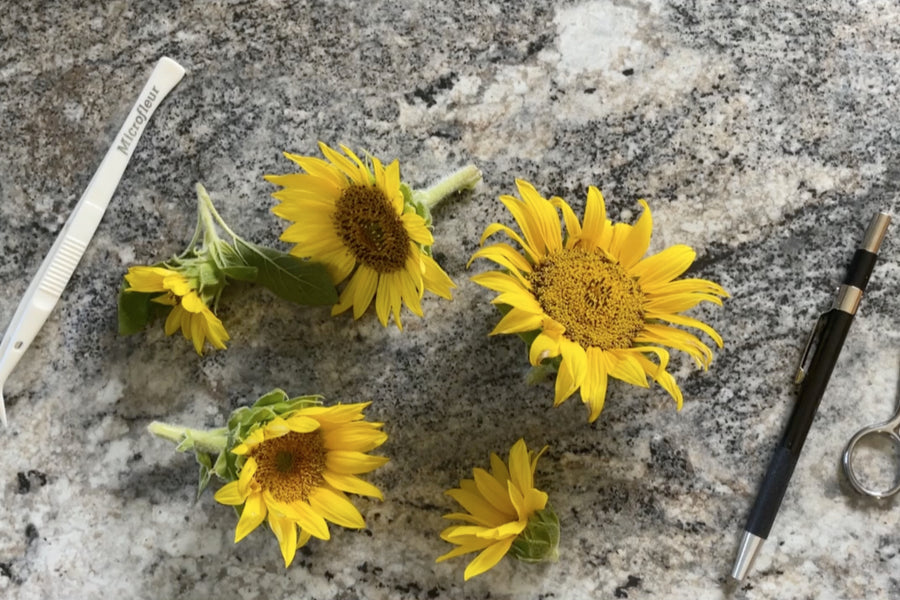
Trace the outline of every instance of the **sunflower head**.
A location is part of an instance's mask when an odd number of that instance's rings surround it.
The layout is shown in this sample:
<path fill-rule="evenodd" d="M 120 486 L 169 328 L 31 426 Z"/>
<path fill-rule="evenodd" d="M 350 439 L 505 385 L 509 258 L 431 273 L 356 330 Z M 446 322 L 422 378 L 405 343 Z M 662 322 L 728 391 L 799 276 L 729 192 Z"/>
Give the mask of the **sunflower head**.
<path fill-rule="evenodd" d="M 495 454 L 490 455 L 491 472 L 478 468 L 473 469 L 473 478 L 460 481 L 460 487 L 446 491 L 448 495 L 461 505 L 466 512 L 446 514 L 444 518 L 466 523 L 446 528 L 441 534 L 442 539 L 458 547 L 438 558 L 437 562 L 473 552 L 480 553 L 467 566 L 463 577 L 467 580 L 492 568 L 507 554 L 526 562 L 556 561 L 558 555 L 559 527 L 558 519 L 548 504 L 548 495 L 534 487 L 534 474 L 538 460 L 547 447 L 538 452 L 529 451 L 521 438 L 512 446 L 507 464 Z"/>
<path fill-rule="evenodd" d="M 402 329 L 400 312 L 403 305 L 418 316 L 422 316 L 421 298 L 426 290 L 450 300 L 453 283 L 430 255 L 434 240 L 429 228 L 431 222 L 428 204 L 419 200 L 400 179 L 400 166 L 396 160 L 385 166 L 374 156 L 366 163 L 344 145 L 339 152 L 320 142 L 324 159 L 285 153 L 286 157 L 296 163 L 304 172 L 284 175 L 267 175 L 266 180 L 283 187 L 272 195 L 281 203 L 272 210 L 276 215 L 292 223 L 282 234 L 281 239 L 294 244 L 291 254 L 325 264 L 335 285 L 347 281 L 331 314 L 339 314 L 352 308 L 354 318 L 359 319 L 373 301 L 379 321 L 386 327 L 391 313 L 398 328 Z"/>
<path fill-rule="evenodd" d="M 554 406 L 561 403 L 578 390 L 590 410 L 589 421 L 595 421 L 603 407 L 609 377 L 647 388 L 648 378 L 657 382 L 674 398 L 679 409 L 684 397 L 668 370 L 669 348 L 685 351 L 703 368 L 708 368 L 713 354 L 707 345 L 684 328 L 700 329 L 721 348 L 723 339 L 709 325 L 681 313 L 705 301 L 720 305 L 727 294 L 720 285 L 704 279 L 677 279 L 691 266 L 696 254 L 689 246 L 676 245 L 647 257 L 653 222 L 648 205 L 642 200 L 643 213 L 634 225 L 608 221 L 604 200 L 598 188 L 589 187 L 584 217 L 580 223 L 570 206 L 560 198 L 545 199 L 527 182 L 518 180 L 519 198 L 504 195 L 500 198 L 517 223 L 520 232 L 500 223 L 491 224 L 482 235 L 482 247 L 471 258 L 489 258 L 502 268 L 472 276 L 474 282 L 500 293 L 491 302 L 508 310 L 491 334 L 519 333 L 530 341 L 529 360 L 534 367 L 552 366 L 557 370 Z M 496 233 L 505 233 L 521 250 L 503 242 L 483 246 Z M 560 213 L 565 226 L 565 236 L 560 221 Z"/>
<path fill-rule="evenodd" d="M 129 301 L 128 295 L 143 294 L 148 295 L 149 301 L 157 306 L 170 307 L 165 323 L 165 331 L 168 336 L 180 330 L 186 339 L 191 340 L 197 353 L 202 354 L 206 341 L 218 349 L 225 349 L 225 343 L 229 337 L 222 323 L 209 307 L 208 303 L 217 295 L 219 288 L 201 290 L 198 274 L 188 266 L 177 270 L 162 266 L 135 266 L 130 268 L 124 277 L 127 285 L 120 299 L 120 316 L 122 303 Z"/>
<path fill-rule="evenodd" d="M 318 397 L 289 398 L 282 390 L 276 390 L 259 399 L 253 406 L 236 410 L 229 422 L 227 438 L 233 442 L 230 450 L 222 451 L 211 470 L 228 482 L 216 492 L 215 499 L 223 504 L 239 507 L 240 515 L 235 534 L 236 543 L 265 521 L 277 538 L 286 566 L 290 565 L 298 547 L 302 547 L 311 537 L 328 540 L 330 536 L 328 522 L 354 529 L 364 528 L 365 524 L 362 516 L 346 495 L 350 493 L 382 498 L 381 491 L 358 476 L 386 464 L 388 458 L 367 454 L 388 439 L 381 430 L 382 424 L 365 421 L 363 412 L 369 403 L 322 406 Z"/>

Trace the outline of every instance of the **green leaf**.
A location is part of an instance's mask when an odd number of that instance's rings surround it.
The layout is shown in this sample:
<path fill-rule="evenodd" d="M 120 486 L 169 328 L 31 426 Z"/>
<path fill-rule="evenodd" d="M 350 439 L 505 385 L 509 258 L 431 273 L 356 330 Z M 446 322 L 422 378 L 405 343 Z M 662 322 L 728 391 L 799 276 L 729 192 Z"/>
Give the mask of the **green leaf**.
<path fill-rule="evenodd" d="M 119 293 L 118 300 L 118 330 L 120 335 L 129 335 L 142 331 L 152 318 L 151 303 L 154 294 L 135 292 L 122 288 Z"/>
<path fill-rule="evenodd" d="M 228 277 L 235 280 L 251 283 L 257 281 L 258 271 L 257 267 L 245 266 L 230 266 L 222 268 L 222 272 Z"/>
<path fill-rule="evenodd" d="M 324 266 L 320 264 L 303 260 L 291 255 L 244 241 L 240 239 L 235 239 L 235 249 L 246 264 L 257 269 L 256 283 L 266 287 L 281 298 L 302 305 L 324 305 L 335 304 L 338 299 L 337 293 Z"/>

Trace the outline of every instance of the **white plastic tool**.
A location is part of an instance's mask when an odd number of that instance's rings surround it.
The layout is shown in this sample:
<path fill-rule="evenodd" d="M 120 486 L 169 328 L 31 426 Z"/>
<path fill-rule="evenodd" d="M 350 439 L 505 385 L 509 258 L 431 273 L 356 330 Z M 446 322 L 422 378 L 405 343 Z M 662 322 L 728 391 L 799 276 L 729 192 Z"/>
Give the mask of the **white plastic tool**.
<path fill-rule="evenodd" d="M 0 422 L 7 425 L 2 389 L 8 377 L 52 311 L 94 234 L 125 170 L 132 154 L 152 114 L 169 92 L 178 84 L 185 74 L 184 68 L 172 59 L 163 56 L 158 62 L 114 141 L 26 291 L 0 344 Z"/>

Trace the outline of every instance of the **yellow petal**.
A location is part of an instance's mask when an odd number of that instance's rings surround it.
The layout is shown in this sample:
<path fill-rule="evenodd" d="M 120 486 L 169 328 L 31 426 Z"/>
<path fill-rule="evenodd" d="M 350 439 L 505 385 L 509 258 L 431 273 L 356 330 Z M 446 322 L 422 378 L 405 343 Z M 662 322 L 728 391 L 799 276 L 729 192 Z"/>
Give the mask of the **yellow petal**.
<path fill-rule="evenodd" d="M 632 275 L 638 277 L 642 290 L 648 293 L 655 291 L 657 287 L 670 282 L 688 269 L 696 258 L 696 253 L 691 247 L 684 245 L 673 245 L 655 254 L 642 259 L 629 269 Z"/>
<path fill-rule="evenodd" d="M 512 517 L 491 504 L 482 496 L 476 491 L 457 488 L 446 491 L 446 494 L 455 500 L 464 509 L 482 522 L 489 524 L 493 527 L 498 526 L 509 521 Z"/>
<path fill-rule="evenodd" d="M 601 192 L 595 187 L 591 186 L 588 190 L 581 235 L 582 240 L 582 244 L 589 248 L 594 248 L 599 247 L 605 232 L 607 221 L 605 203 Z"/>
<path fill-rule="evenodd" d="M 400 191 L 400 170 L 399 163 L 395 158 L 385 169 L 385 193 L 391 199 L 395 211 L 399 214 L 402 209 L 403 200 Z"/>
<path fill-rule="evenodd" d="M 303 530 L 308 532 L 316 538 L 326 540 L 330 539 L 330 533 L 325 519 L 307 503 L 302 501 L 297 501 L 279 507 L 286 516 L 296 522 Z"/>
<path fill-rule="evenodd" d="M 562 212 L 569 240 L 567 240 L 567 248 L 569 241 L 574 241 L 580 238 L 582 233 L 582 228 L 577 218 L 569 204 L 559 197 L 554 197 L 550 199 L 551 204 Z"/>
<path fill-rule="evenodd" d="M 326 459 L 326 469 L 335 473 L 344 474 L 361 474 L 370 472 L 390 461 L 387 457 L 370 455 L 354 451 L 333 450 L 327 452 Z"/>
<path fill-rule="evenodd" d="M 501 232 L 505 233 L 508 237 L 518 243 L 529 256 L 530 260 L 534 263 L 538 262 L 542 256 L 532 245 L 525 240 L 517 233 L 509 227 L 500 223 L 492 223 L 486 228 L 481 237 L 480 244 L 483 245 L 487 239 L 496 233 Z"/>
<path fill-rule="evenodd" d="M 432 234 L 428 229 L 423 218 L 415 213 L 406 213 L 401 216 L 401 220 L 406 231 L 410 238 L 415 242 L 422 245 L 427 246 L 434 244 L 434 239 Z"/>
<path fill-rule="evenodd" d="M 637 264 L 639 260 L 643 257 L 649 247 L 652 231 L 652 217 L 651 212 L 647 204 L 643 199 L 638 201 L 644 209 L 640 217 L 631 230 L 622 248 L 622 251 L 618 257 L 620 264 L 627 270 Z"/>
<path fill-rule="evenodd" d="M 262 523 L 266 516 L 267 510 L 262 494 L 256 493 L 248 496 L 246 500 L 238 523 L 236 529 L 234 542 L 237 543 Z"/>
<path fill-rule="evenodd" d="M 325 471 L 322 476 L 328 484 L 337 489 L 342 491 L 376 498 L 383 501 L 383 496 L 380 490 L 376 486 L 353 475 L 336 473 Z"/>
<path fill-rule="evenodd" d="M 520 438 L 513 446 L 510 451 L 509 460 L 510 483 L 516 487 L 520 493 L 524 494 L 529 489 L 533 488 L 533 481 L 530 461 L 526 445 L 523 439 Z"/>
<path fill-rule="evenodd" d="M 288 567 L 292 562 L 295 556 L 297 548 L 297 525 L 290 519 L 272 512 L 268 513 L 268 524 L 276 537 L 285 562 L 285 567 Z"/>
<path fill-rule="evenodd" d="M 496 243 L 477 250 L 470 259 L 467 266 L 471 264 L 476 258 L 484 258 L 493 261 L 502 266 L 512 270 L 529 273 L 532 271 L 532 267 L 528 260 L 507 243 Z"/>
<path fill-rule="evenodd" d="M 324 429 L 322 434 L 324 446 L 328 450 L 353 450 L 363 452 L 369 451 L 383 444 L 387 439 L 387 434 L 372 426 L 371 422 L 358 423 L 360 424 L 345 425 L 331 429 Z"/>
<path fill-rule="evenodd" d="M 165 335 L 172 335 L 181 328 L 181 315 L 183 311 L 180 306 L 174 306 L 167 316 L 164 327 Z"/>
<path fill-rule="evenodd" d="M 513 307 L 500 321 L 491 332 L 490 335 L 517 333 L 533 331 L 540 329 L 542 322 L 542 315 L 527 312 L 517 308 Z"/>
<path fill-rule="evenodd" d="M 488 271 L 485 273 L 479 273 L 469 278 L 479 285 L 495 292 L 518 292 L 530 290 L 530 287 L 525 287 L 518 279 L 507 273 L 502 273 L 498 271 Z"/>
<path fill-rule="evenodd" d="M 570 362 L 563 360 L 560 365 L 557 373 L 555 385 L 554 406 L 558 406 L 574 393 L 577 387 Z"/>
<path fill-rule="evenodd" d="M 584 403 L 588 404 L 590 411 L 588 421 L 593 422 L 598 418 L 603 408 L 607 391 L 608 375 L 608 364 L 604 350 L 592 347 L 587 349 L 587 358 L 588 362 L 586 378 L 581 388 L 581 396 Z"/>
<path fill-rule="evenodd" d="M 400 315 L 400 311 L 402 307 L 401 290 L 402 284 L 401 279 L 403 271 L 397 271 L 395 272 L 382 275 L 382 278 L 387 278 L 388 282 L 387 288 L 388 288 L 390 306 L 394 319 L 396 325 L 401 332 L 402 330 L 402 324 Z"/>
<path fill-rule="evenodd" d="M 508 469 L 506 465 L 500 457 L 493 452 L 490 457 L 492 476 L 499 481 L 504 483 L 509 480 L 510 477 Z"/>
<path fill-rule="evenodd" d="M 492 540 L 482 539 L 473 536 L 454 540 L 452 543 L 460 545 L 449 552 L 437 558 L 436 562 L 442 562 L 448 559 L 474 552 L 479 551 L 492 544 Z"/>
<path fill-rule="evenodd" d="M 633 385 L 640 387 L 649 387 L 647 380 L 647 374 L 635 358 L 631 353 L 614 351 L 607 354 L 607 357 L 612 358 L 612 364 L 609 370 L 609 376 L 619 379 Z"/>
<path fill-rule="evenodd" d="M 258 468 L 258 465 L 254 457 L 248 457 L 242 466 L 238 481 L 239 489 L 240 493 L 246 498 L 249 492 L 251 482 Z"/>
<path fill-rule="evenodd" d="M 301 433 L 305 433 L 314 431 L 320 428 L 321 425 L 319 421 L 310 417 L 299 415 L 294 415 L 285 420 L 285 424 L 290 431 Z"/>
<path fill-rule="evenodd" d="M 529 350 L 529 360 L 532 365 L 537 366 L 545 359 L 557 357 L 560 353 L 559 344 L 559 337 L 543 332 L 533 340 Z"/>
<path fill-rule="evenodd" d="M 316 157 L 308 156 L 302 156 L 285 152 L 284 156 L 297 164 L 310 175 L 323 180 L 332 187 L 340 190 L 347 187 L 347 179 L 332 165 L 326 161 Z M 271 178 L 276 176 L 266 176 L 266 179 L 275 183 Z M 304 183 L 301 187 L 309 187 L 309 183 Z M 302 184 L 294 182 L 299 186 Z"/>
<path fill-rule="evenodd" d="M 420 300 L 420 294 L 416 287 L 413 277 L 409 272 L 404 270 L 398 273 L 398 278 L 400 282 L 400 286 L 401 300 L 410 310 L 414 314 L 420 317 L 424 316 Z"/>
<path fill-rule="evenodd" d="M 467 567 L 464 574 L 464 579 L 468 580 L 473 577 L 485 572 L 495 566 L 503 557 L 507 553 L 515 538 L 511 537 L 510 538 L 493 543 L 480 553 Z"/>
<path fill-rule="evenodd" d="M 353 313 L 354 319 L 359 319 L 364 313 L 370 304 L 375 294 L 378 278 L 378 272 L 365 265 L 360 265 L 354 276 L 357 282 L 352 294 Z"/>
<path fill-rule="evenodd" d="M 485 500 L 498 509 L 507 513 L 511 513 L 515 510 L 510 502 L 506 487 L 488 473 L 485 469 L 476 468 L 473 470 L 474 480 L 478 491 Z"/>
<path fill-rule="evenodd" d="M 387 323 L 390 313 L 389 280 L 383 272 L 378 278 L 376 295 L 375 296 L 376 314 L 379 321 L 383 327 L 387 327 Z"/>
<path fill-rule="evenodd" d="M 342 493 L 329 490 L 325 488 L 319 488 L 309 496 L 309 503 L 312 509 L 326 519 L 336 524 L 347 528 L 358 529 L 365 527 L 364 519 L 356 508 Z"/>
<path fill-rule="evenodd" d="M 559 216 L 552 204 L 540 195 L 531 184 L 523 180 L 517 180 L 517 187 L 526 207 L 526 211 L 529 212 L 542 240 L 542 244 L 539 251 L 545 254 L 562 250 L 562 237 Z"/>
<path fill-rule="evenodd" d="M 454 283 L 433 258 L 422 253 L 421 258 L 423 268 L 422 275 L 425 289 L 445 299 L 452 299 L 451 289 L 456 287 Z"/>
<path fill-rule="evenodd" d="M 233 481 L 224 485 L 215 493 L 214 498 L 216 501 L 222 504 L 232 506 L 237 506 L 243 504 L 246 499 L 246 495 L 241 494 L 237 481 Z"/>
<path fill-rule="evenodd" d="M 340 171 L 350 180 L 359 185 L 364 185 L 369 182 L 362 180 L 359 169 L 353 162 L 328 146 L 322 142 L 319 142 L 319 148 L 323 155 Z"/>

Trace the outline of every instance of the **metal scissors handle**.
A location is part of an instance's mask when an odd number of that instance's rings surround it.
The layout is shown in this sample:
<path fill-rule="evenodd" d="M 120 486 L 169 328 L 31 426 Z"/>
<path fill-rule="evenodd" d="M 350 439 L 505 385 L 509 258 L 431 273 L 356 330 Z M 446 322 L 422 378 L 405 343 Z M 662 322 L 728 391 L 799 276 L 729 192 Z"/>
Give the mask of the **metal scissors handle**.
<path fill-rule="evenodd" d="M 854 458 L 857 447 L 861 441 L 867 438 L 871 440 L 871 436 L 885 436 L 889 438 L 894 448 L 900 448 L 900 402 L 898 402 L 896 412 L 890 420 L 862 428 L 848 442 L 842 457 L 843 469 L 851 486 L 858 492 L 876 498 L 887 498 L 900 492 L 900 463 L 897 467 L 894 486 L 888 489 L 871 489 L 861 482 L 854 467 Z"/>

